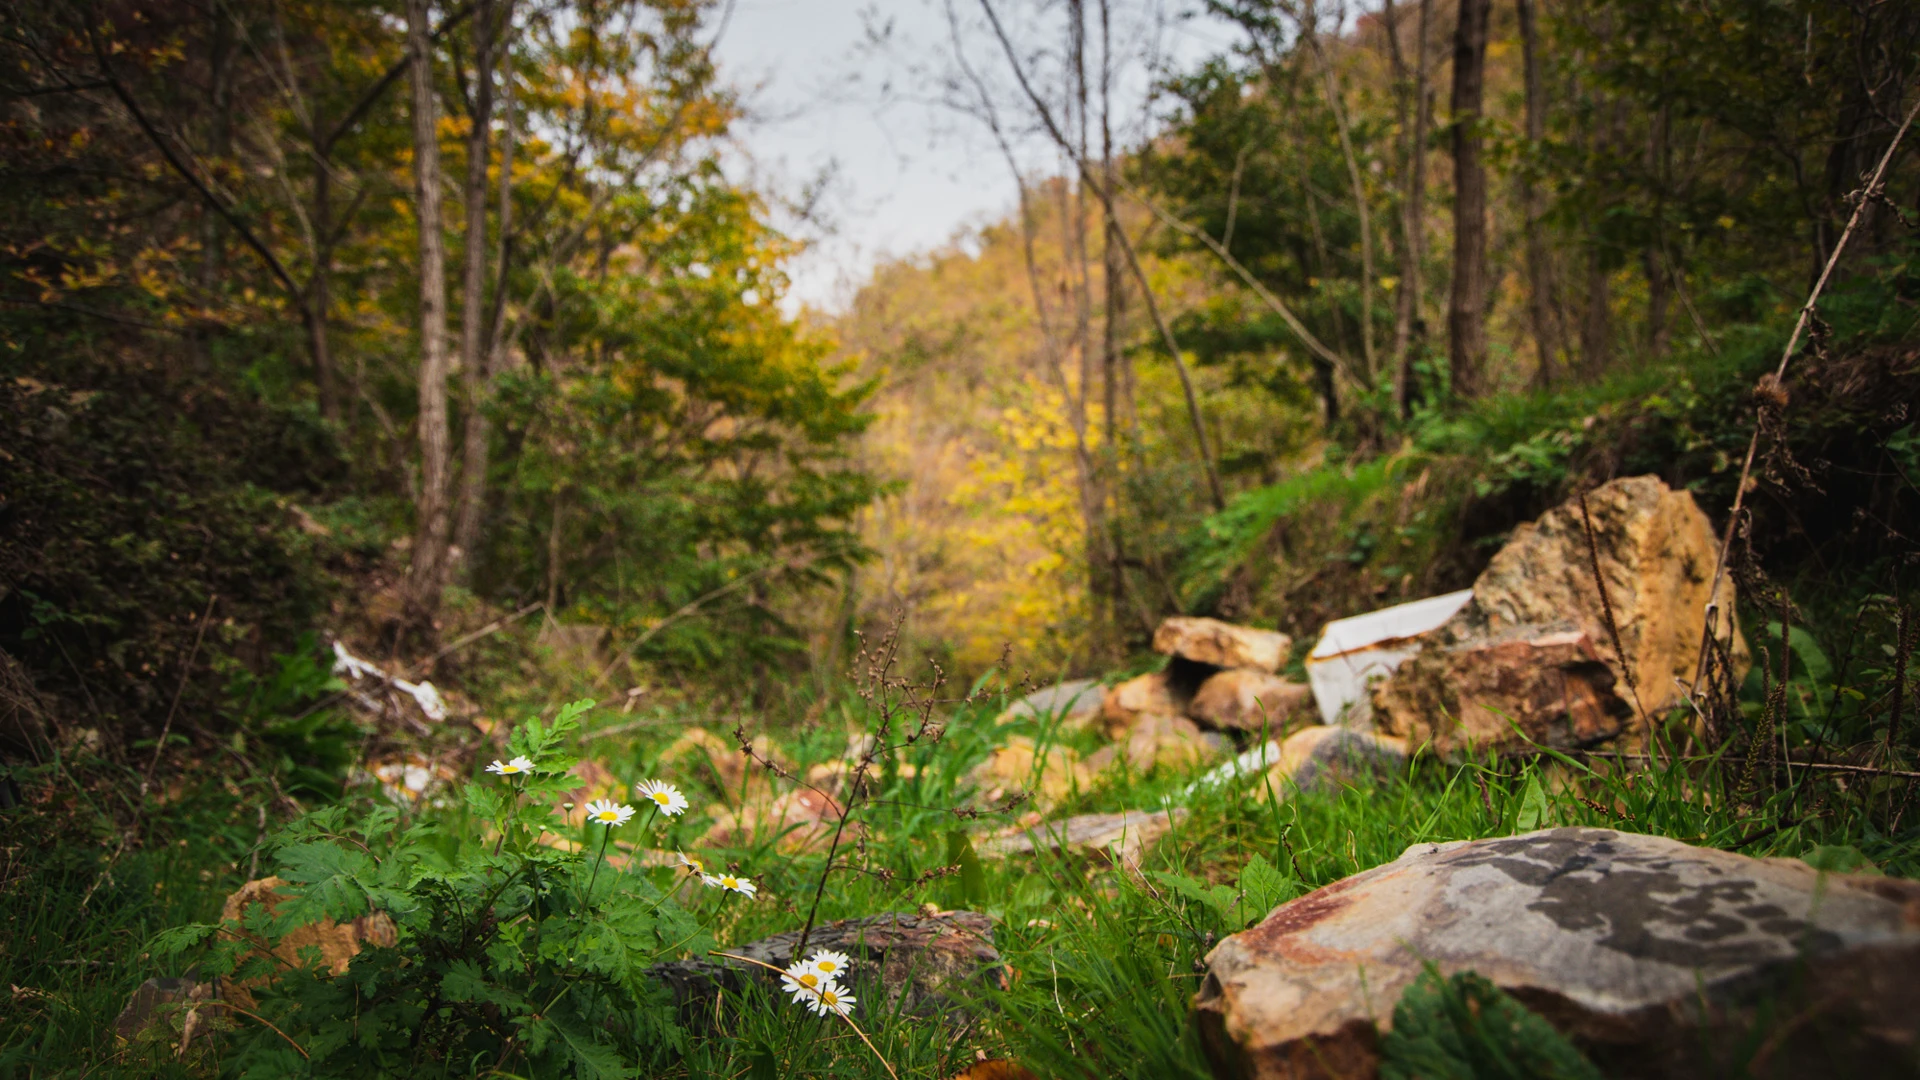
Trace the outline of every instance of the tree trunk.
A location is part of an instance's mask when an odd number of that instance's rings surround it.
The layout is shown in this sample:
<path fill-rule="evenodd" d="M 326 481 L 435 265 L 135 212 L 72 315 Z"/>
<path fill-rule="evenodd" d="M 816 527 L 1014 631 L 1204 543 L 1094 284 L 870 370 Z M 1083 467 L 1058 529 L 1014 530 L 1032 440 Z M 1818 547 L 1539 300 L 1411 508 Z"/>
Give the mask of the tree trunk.
<path fill-rule="evenodd" d="M 1644 336 L 1644 346 L 1649 357 L 1659 357 L 1665 353 L 1669 335 L 1668 326 L 1673 286 L 1664 255 L 1664 219 L 1669 177 L 1668 160 L 1668 136 L 1669 110 L 1663 106 L 1654 113 L 1650 127 L 1647 150 L 1647 173 L 1655 193 L 1653 237 L 1642 250 L 1643 267 L 1648 284 L 1649 297 Z"/>
<path fill-rule="evenodd" d="M 1531 161 L 1523 161 L 1519 169 L 1528 279 L 1529 314 L 1537 351 L 1536 385 L 1542 388 L 1552 386 L 1559 349 L 1552 304 L 1554 290 L 1551 262 L 1540 220 L 1543 211 Z M 1533 0 L 1515 0 L 1522 43 L 1525 97 L 1525 131 L 1528 151 L 1536 155 L 1544 139 L 1545 108 Z"/>
<path fill-rule="evenodd" d="M 495 16 L 493 0 L 479 0 L 473 23 L 475 89 L 467 151 L 467 168 L 463 196 L 466 211 L 461 351 L 461 369 L 465 415 L 460 496 L 450 556 L 455 573 L 464 581 L 471 574 L 485 500 L 489 426 L 486 410 L 491 389 L 490 324 L 485 299 L 487 253 L 486 234 L 486 200 L 493 99 Z"/>
<path fill-rule="evenodd" d="M 1420 305 L 1424 297 L 1426 181 L 1427 148 L 1431 130 L 1433 103 L 1428 48 L 1432 0 L 1421 0 L 1419 7 L 1415 77 L 1415 116 L 1406 223 L 1406 242 L 1409 273 L 1404 301 L 1408 313 L 1409 339 L 1407 347 L 1401 351 L 1398 384 L 1398 404 L 1403 417 L 1411 414 L 1416 389 L 1413 366 L 1416 353 L 1425 347 L 1426 327 L 1420 313 Z"/>
<path fill-rule="evenodd" d="M 1327 102 L 1335 120 L 1338 139 L 1348 174 L 1356 211 L 1361 243 L 1360 333 L 1366 380 L 1370 389 L 1378 374 L 1373 333 L 1373 294 L 1374 262 L 1369 208 L 1364 183 L 1352 142 L 1342 93 L 1331 63 L 1321 45 L 1317 32 L 1315 8 L 1310 3 L 1304 13 L 1303 28 L 1311 52 L 1320 70 Z"/>
<path fill-rule="evenodd" d="M 418 396 L 418 421 L 422 460 L 408 597 L 412 616 L 428 625 L 437 610 L 443 588 L 449 532 L 450 447 L 447 386 L 448 372 L 445 262 L 441 218 L 441 176 L 432 67 L 431 28 L 427 0 L 407 0 L 409 40 L 414 174 L 420 256 L 419 281 L 421 359 Z"/>
<path fill-rule="evenodd" d="M 325 154 L 319 154 L 314 164 L 315 169 L 312 220 L 314 240 L 314 262 L 304 302 L 306 307 L 305 327 L 307 331 L 319 410 L 324 420 L 335 421 L 340 417 L 331 355 L 328 322 L 331 304 L 330 287 L 333 235 L 331 181 L 331 165 Z M 314 127 L 320 126 L 316 116 Z"/>
<path fill-rule="evenodd" d="M 1454 47 L 1454 64 L 1451 105 L 1452 138 L 1455 172 L 1455 235 L 1453 277 L 1449 308 L 1449 340 L 1453 393 L 1462 398 L 1475 398 L 1487 390 L 1485 316 L 1488 289 L 1485 167 L 1481 159 L 1482 145 L 1481 119 L 1484 85 L 1484 68 L 1491 0 L 1460 0 Z"/>

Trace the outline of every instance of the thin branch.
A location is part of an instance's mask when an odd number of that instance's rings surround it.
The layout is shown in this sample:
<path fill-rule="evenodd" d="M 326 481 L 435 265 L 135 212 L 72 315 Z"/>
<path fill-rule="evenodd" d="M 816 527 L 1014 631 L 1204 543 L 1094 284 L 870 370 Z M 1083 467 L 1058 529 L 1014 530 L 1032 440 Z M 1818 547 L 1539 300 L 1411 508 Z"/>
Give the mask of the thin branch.
<path fill-rule="evenodd" d="M 1801 307 L 1795 325 L 1772 377 L 1774 386 L 1779 386 L 1819 300 L 1852 236 L 1869 208 L 1883 190 L 1886 173 L 1905 135 L 1920 112 L 1920 102 L 1916 102 L 1897 130 L 1867 183 L 1858 193 L 1856 204 L 1845 229 L 1835 245 L 1805 304 Z M 1719 602 L 1719 590 L 1723 581 L 1736 527 L 1748 488 L 1763 425 L 1756 423 L 1745 457 L 1708 593 L 1704 618 L 1708 634 L 1712 634 Z M 1690 698 L 1696 694 L 1706 665 L 1707 647 L 1704 639 L 1689 692 Z M 1733 626 L 1731 614 L 1727 625 Z"/>

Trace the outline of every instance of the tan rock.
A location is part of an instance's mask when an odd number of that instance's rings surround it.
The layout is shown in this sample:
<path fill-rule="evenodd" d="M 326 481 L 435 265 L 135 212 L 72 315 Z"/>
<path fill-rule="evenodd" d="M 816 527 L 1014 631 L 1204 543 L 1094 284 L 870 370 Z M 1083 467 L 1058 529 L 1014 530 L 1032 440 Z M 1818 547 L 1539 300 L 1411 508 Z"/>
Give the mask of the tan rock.
<path fill-rule="evenodd" d="M 1115 865 L 1138 865 L 1141 856 L 1188 813 L 1183 807 L 1170 811 L 1128 811 L 1120 813 L 1080 815 L 1057 821 L 1020 826 L 983 839 L 975 845 L 981 856 L 1000 857 L 1046 850 L 1058 850 L 1099 855 Z"/>
<path fill-rule="evenodd" d="M 1768 1076 L 1911 1075 L 1920 1012 L 1920 882 L 1820 874 L 1798 861 L 1758 860 L 1661 838 L 1597 829 L 1564 828 L 1499 839 L 1416 845 L 1396 860 L 1282 905 L 1256 927 L 1226 939 L 1207 957 L 1208 973 L 1194 1001 L 1197 1025 L 1217 1076 L 1268 1080 L 1377 1075 L 1377 1032 L 1391 1026 L 1395 1004 L 1429 961 L 1444 975 L 1473 970 L 1515 996 L 1572 1039 L 1608 1075 L 1679 1078 L 1715 1075 L 1755 1031 L 1768 1031 Z"/>
<path fill-rule="evenodd" d="M 764 769 L 752 765 L 736 743 L 700 727 L 691 727 L 671 744 L 660 758 L 661 772 L 676 771 L 682 779 L 666 777 L 684 788 L 688 782 L 696 781 L 710 785 L 731 799 L 740 800 L 744 790 L 749 798 L 771 789 Z M 763 736 L 753 740 L 755 751 L 787 769 L 791 766 L 774 743 Z"/>
<path fill-rule="evenodd" d="M 1121 739 L 1145 716 L 1178 716 L 1184 712 L 1184 701 L 1178 694 L 1169 673 L 1163 671 L 1144 674 L 1117 684 L 1107 690 L 1101 706 L 1101 720 L 1104 732 L 1110 739 Z"/>
<path fill-rule="evenodd" d="M 1156 631 L 1151 645 L 1158 652 L 1221 668 L 1253 668 L 1270 673 L 1277 672 L 1288 659 L 1292 639 L 1286 634 L 1232 624 L 1209 618 L 1177 616 L 1164 620 Z"/>
<path fill-rule="evenodd" d="M 1218 757 L 1227 748 L 1224 738 L 1216 733 L 1202 731 L 1190 720 L 1183 716 L 1149 714 L 1143 717 L 1123 736 L 1122 752 L 1135 773 L 1144 774 L 1158 768 L 1185 770 Z"/>
<path fill-rule="evenodd" d="M 224 931 L 254 943 L 256 955 L 264 951 L 291 968 L 304 965 L 300 953 L 309 946 L 318 949 L 323 966 L 333 975 L 345 974 L 353 957 L 368 945 L 390 947 L 397 943 L 397 929 L 389 915 L 376 911 L 344 923 L 326 918 L 292 930 L 269 947 L 244 927 L 249 909 L 262 905 L 272 915 L 291 897 L 286 891 L 289 883 L 275 876 L 247 882 L 225 899 L 221 915 Z M 221 996 L 243 1008 L 253 1008 L 249 987 L 257 983 L 235 984 L 228 981 Z"/>
<path fill-rule="evenodd" d="M 1512 730 L 1496 731 L 1484 721 L 1495 712 L 1515 717 L 1529 736 L 1558 745 L 1645 733 L 1645 720 L 1684 702 L 1683 684 L 1692 678 L 1717 547 L 1712 528 L 1688 492 L 1671 490 L 1655 476 L 1615 480 L 1586 494 L 1600 566 L 1626 662 L 1616 653 L 1595 580 L 1578 500 L 1564 504 L 1518 530 L 1475 582 L 1472 600 L 1440 628 L 1423 637 L 1424 648 L 1373 689 L 1371 710 L 1378 729 L 1452 753 L 1471 739 L 1483 750 L 1503 749 L 1523 742 Z M 1608 692 L 1633 705 L 1636 684 L 1639 701 L 1615 732 Z M 1616 680 L 1612 687 L 1583 665 L 1600 662 Z M 1565 710 L 1552 707 L 1553 690 L 1565 684 L 1569 696 Z M 1504 672 L 1495 670 L 1510 664 L 1544 665 L 1542 672 Z M 1723 613 L 1733 606 L 1732 584 L 1726 580 L 1719 599 Z"/>
<path fill-rule="evenodd" d="M 1042 755 L 1033 739 L 1023 736 L 1013 736 L 972 771 L 971 780 L 987 801 L 996 802 L 1010 794 L 1031 791 L 1038 806 L 1043 809 L 1091 786 L 1093 774 L 1070 748 L 1052 744 Z"/>
<path fill-rule="evenodd" d="M 823 792 L 809 788 L 795 788 L 766 799 L 753 800 L 737 811 L 723 806 L 710 809 L 712 823 L 705 837 L 707 843 L 723 847 L 740 847 L 772 839 L 781 853 L 792 853 L 825 849 L 839 825 L 844 811 L 838 802 Z M 848 824 L 847 835 L 856 833 L 856 824 Z"/>
<path fill-rule="evenodd" d="M 1312 691 L 1308 686 L 1253 668 L 1237 668 L 1220 671 L 1203 682 L 1187 708 L 1188 716 L 1208 727 L 1256 732 L 1264 729 L 1278 732 L 1296 724 L 1313 709 L 1314 701 Z"/>
<path fill-rule="evenodd" d="M 1364 776 L 1393 777 L 1405 771 L 1408 755 L 1406 740 L 1336 727 L 1322 725 L 1304 728 L 1280 743 L 1278 759 L 1267 772 L 1267 786 L 1281 799 L 1334 784 L 1354 781 Z"/>

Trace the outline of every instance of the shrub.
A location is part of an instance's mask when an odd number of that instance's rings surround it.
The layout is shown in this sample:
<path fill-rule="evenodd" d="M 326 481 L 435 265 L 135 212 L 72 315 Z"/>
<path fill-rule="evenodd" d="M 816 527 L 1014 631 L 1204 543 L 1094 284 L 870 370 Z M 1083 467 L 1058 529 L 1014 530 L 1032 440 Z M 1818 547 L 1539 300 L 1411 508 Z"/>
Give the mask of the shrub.
<path fill-rule="evenodd" d="M 153 943 L 156 954 L 171 955 L 202 946 L 201 973 L 252 987 L 253 1008 L 234 1012 L 232 1068 L 243 1076 L 442 1076 L 490 1069 L 535 1076 L 623 1077 L 686 1046 L 667 991 L 646 973 L 660 959 L 711 949 L 711 939 L 696 915 L 643 875 L 606 866 L 607 843 L 632 808 L 617 807 L 602 824 L 592 803 L 588 847 L 565 851 L 541 842 L 544 835 L 573 832 L 553 807 L 577 783 L 560 748 L 592 703 L 564 707 L 550 725 L 532 719 L 512 734 L 501 776 L 464 787 L 465 809 L 481 827 L 457 832 L 432 820 L 405 821 L 391 808 L 357 815 L 344 805 L 313 811 L 290 823 L 276 838 L 278 874 L 292 884 L 275 912 L 254 904 L 237 925 L 192 924 L 165 932 Z M 378 911 L 393 919 L 397 941 L 359 952 L 343 975 L 333 976 L 310 948 L 291 966 L 261 950 L 320 920 L 351 920 Z M 640 818 L 643 830 L 664 807 L 650 805 Z"/>

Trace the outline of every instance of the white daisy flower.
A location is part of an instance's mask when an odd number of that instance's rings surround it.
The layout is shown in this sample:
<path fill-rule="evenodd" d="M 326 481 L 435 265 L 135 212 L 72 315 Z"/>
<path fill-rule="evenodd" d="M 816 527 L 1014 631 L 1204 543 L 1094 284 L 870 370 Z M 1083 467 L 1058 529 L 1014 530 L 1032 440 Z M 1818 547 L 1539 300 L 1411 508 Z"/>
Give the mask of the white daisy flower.
<path fill-rule="evenodd" d="M 676 852 L 675 855 L 679 865 L 686 869 L 691 875 L 706 876 L 706 867 L 702 860 L 688 855 L 683 852 Z"/>
<path fill-rule="evenodd" d="M 797 961 L 786 969 L 781 975 L 783 991 L 796 995 L 796 1000 L 802 1000 L 801 995 L 817 994 L 824 987 L 832 984 L 832 980 L 815 970 L 809 961 Z"/>
<path fill-rule="evenodd" d="M 616 803 L 611 800 L 595 800 L 588 803 L 586 807 L 587 820 L 613 827 L 623 825 L 635 814 L 634 807 Z"/>
<path fill-rule="evenodd" d="M 635 788 L 639 795 L 655 803 L 660 812 L 668 816 L 676 816 L 686 811 L 690 805 L 688 799 L 674 786 L 663 781 L 645 780 L 635 784 Z"/>
<path fill-rule="evenodd" d="M 816 1014 L 824 1016 L 830 1013 L 843 1017 L 849 1016 L 857 999 L 851 994 L 847 993 L 831 982 L 826 982 L 819 990 L 799 996 L 799 999 Z"/>
<path fill-rule="evenodd" d="M 804 963 L 826 978 L 836 980 L 843 976 L 850 966 L 850 957 L 843 952 L 828 950 L 818 950 Z"/>
<path fill-rule="evenodd" d="M 703 880 L 706 885 L 736 892 L 751 898 L 757 893 L 757 887 L 750 880 L 729 874 L 704 875 Z"/>
<path fill-rule="evenodd" d="M 503 776 L 517 775 L 532 772 L 535 767 L 533 762 L 525 756 L 516 756 L 504 763 L 497 759 L 488 766 L 486 771 Z"/>

